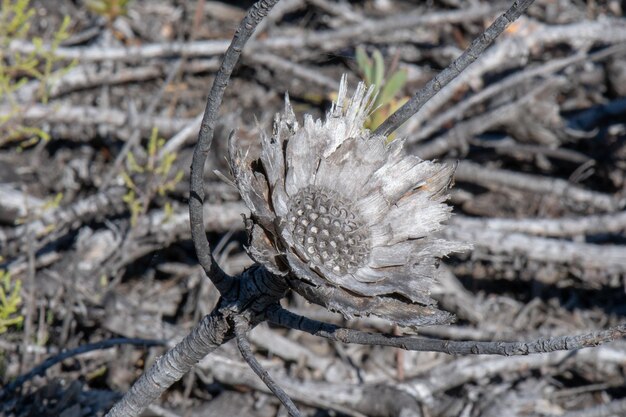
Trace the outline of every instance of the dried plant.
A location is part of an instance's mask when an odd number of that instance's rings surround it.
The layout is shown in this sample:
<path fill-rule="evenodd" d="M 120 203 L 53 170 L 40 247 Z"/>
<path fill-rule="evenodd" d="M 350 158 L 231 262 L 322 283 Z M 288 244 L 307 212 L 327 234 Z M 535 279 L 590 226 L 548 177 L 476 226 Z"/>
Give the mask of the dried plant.
<path fill-rule="evenodd" d="M 372 109 L 374 88 L 360 82 L 352 98 L 347 98 L 347 84 L 345 76 L 341 82 L 338 97 L 324 120 L 315 120 L 307 114 L 301 127 L 286 96 L 284 113 L 276 116 L 272 135 L 261 138 L 263 148 L 259 160 L 254 160 L 231 142 L 231 168 L 241 195 L 251 212 L 249 255 L 274 273 L 302 280 L 311 288 L 302 295 L 348 317 L 374 314 L 404 326 L 448 323 L 453 319 L 449 313 L 438 310 L 429 296 L 429 289 L 434 280 L 438 259 L 450 253 L 464 250 L 469 245 L 433 238 L 434 234 L 450 216 L 451 208 L 444 203 L 454 170 L 452 166 L 421 160 L 417 157 L 404 155 L 402 140 L 388 142 L 386 137 L 372 134 L 363 126 Z M 321 296 L 329 285 L 339 290 L 342 298 Z"/>
<path fill-rule="evenodd" d="M 236 32 L 211 89 L 192 162 L 189 206 L 192 236 L 200 264 L 222 296 L 214 311 L 203 318 L 190 334 L 158 360 L 107 415 L 112 417 L 137 415 L 204 357 L 229 340 L 235 339 L 244 358 L 293 416 L 301 415 L 293 402 L 254 358 L 247 337 L 248 331 L 264 320 L 340 342 L 401 347 L 405 349 L 463 354 L 523 355 L 593 346 L 622 337 L 626 334 L 626 325 L 588 334 L 524 342 L 464 342 L 367 333 L 312 320 L 284 310 L 278 303 L 289 290 L 294 290 L 313 302 L 343 313 L 347 316 L 372 313 L 398 323 L 415 326 L 450 321 L 450 315 L 434 308 L 427 292 L 434 276 L 436 259 L 451 252 L 464 249 L 467 245 L 434 239 L 431 235 L 449 215 L 449 210 L 443 202 L 454 168 L 402 155 L 402 142 L 385 143 L 387 137 L 479 56 L 496 37 L 531 5 L 532 0 L 517 1 L 468 47 L 466 51 L 372 133 L 362 127 L 368 113 L 372 91 L 360 85 L 349 101 L 344 80 L 336 102 L 324 121 L 306 118 L 301 128 L 288 102 L 282 115 L 277 116 L 272 135 L 262 137 L 263 147 L 258 161 L 237 149 L 235 139 L 230 142 L 231 165 L 241 193 L 253 215 L 247 222 L 251 238 L 250 254 L 259 263 L 236 277 L 229 276 L 215 262 L 205 233 L 203 213 L 204 189 L 203 173 L 224 91 L 243 48 L 256 27 L 278 0 L 260 0 L 252 6 Z"/>

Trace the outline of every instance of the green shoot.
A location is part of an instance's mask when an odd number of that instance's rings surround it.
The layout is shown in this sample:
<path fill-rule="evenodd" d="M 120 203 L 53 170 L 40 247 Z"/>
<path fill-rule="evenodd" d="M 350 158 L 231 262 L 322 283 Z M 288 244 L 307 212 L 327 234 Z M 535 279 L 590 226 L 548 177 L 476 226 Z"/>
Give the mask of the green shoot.
<path fill-rule="evenodd" d="M 24 110 L 23 105 L 16 100 L 16 92 L 28 82 L 34 80 L 39 81 L 39 88 L 37 94 L 36 101 L 44 104 L 48 102 L 49 96 L 49 84 L 55 79 L 65 74 L 75 63 L 58 65 L 61 60 L 56 56 L 56 51 L 69 36 L 70 18 L 66 16 L 58 30 L 56 30 L 48 46 L 44 46 L 43 38 L 36 37 L 31 40 L 35 48 L 32 52 L 26 53 L 11 50 L 10 45 L 15 41 L 24 41 L 29 40 L 28 33 L 36 10 L 30 6 L 30 0 L 2 0 L 0 11 L 0 103 L 6 103 L 10 108 L 0 116 L 0 146 L 11 141 L 26 139 L 22 144 L 23 147 L 30 146 L 42 140 L 49 141 L 49 135 L 40 128 L 25 126 L 20 122 L 20 115 Z"/>
<path fill-rule="evenodd" d="M 383 57 L 379 50 L 374 50 L 371 56 L 360 46 L 356 50 L 355 56 L 359 72 L 367 87 L 374 86 L 374 98 L 373 111 L 365 123 L 365 127 L 370 130 L 374 130 L 383 123 L 386 118 L 407 102 L 408 97 L 399 97 L 407 81 L 407 75 L 406 70 L 397 70 L 392 72 L 391 75 L 386 74 L 385 65 Z M 393 135 L 388 138 L 393 141 Z"/>
<path fill-rule="evenodd" d="M 93 12 L 102 16 L 106 17 L 110 24 L 112 22 L 118 17 L 127 15 L 129 6 L 130 0 L 86 0 L 86 4 L 89 10 Z"/>
<path fill-rule="evenodd" d="M 21 302 L 21 298 L 20 294 L 21 288 L 21 281 L 18 279 L 12 280 L 9 272 L 0 269 L 0 334 L 5 333 L 11 326 L 20 326 L 24 319 L 23 315 L 17 313 Z"/>
<path fill-rule="evenodd" d="M 127 205 L 131 214 L 131 225 L 135 226 L 140 216 L 144 215 L 147 211 L 151 202 L 156 196 L 165 197 L 167 193 L 173 191 L 176 185 L 182 180 L 184 173 L 181 169 L 174 174 L 171 169 L 177 157 L 176 153 L 166 153 L 159 159 L 159 154 L 165 143 L 164 138 L 159 138 L 157 129 L 153 129 L 147 145 L 143 152 L 145 156 L 141 158 L 133 152 L 129 152 L 126 159 L 126 169 L 121 175 L 127 190 L 123 200 Z M 171 204 L 166 201 L 164 208 L 166 215 L 166 219 L 171 217 L 173 210 Z"/>

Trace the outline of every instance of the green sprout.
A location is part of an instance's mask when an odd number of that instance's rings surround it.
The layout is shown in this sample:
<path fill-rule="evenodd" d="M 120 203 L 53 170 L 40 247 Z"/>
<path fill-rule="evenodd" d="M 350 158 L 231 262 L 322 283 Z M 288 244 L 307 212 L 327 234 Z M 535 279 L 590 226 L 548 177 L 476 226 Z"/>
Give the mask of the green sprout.
<path fill-rule="evenodd" d="M 0 334 L 2 334 L 9 330 L 10 326 L 17 326 L 21 325 L 24 319 L 23 315 L 17 313 L 21 302 L 21 298 L 20 294 L 21 290 L 21 280 L 18 279 L 12 280 L 10 273 L 4 270 L 0 270 Z"/>
<path fill-rule="evenodd" d="M 121 173 L 127 192 L 123 198 L 131 213 L 131 225 L 135 226 L 140 216 L 146 213 L 152 200 L 155 196 L 164 197 L 168 192 L 173 191 L 176 185 L 182 180 L 184 173 L 181 169 L 173 174 L 172 167 L 177 157 L 176 153 L 166 153 L 159 157 L 160 151 L 164 148 L 165 140 L 158 137 L 158 131 L 155 127 L 147 144 L 145 162 L 138 162 L 139 157 L 132 152 L 128 153 L 126 159 L 127 168 Z M 164 209 L 167 219 L 174 213 L 170 202 L 165 202 Z"/>
<path fill-rule="evenodd" d="M 131 0 L 86 0 L 86 4 L 89 10 L 93 12 L 102 16 L 106 17 L 109 23 L 114 21 L 118 17 L 127 15 L 128 11 L 128 6 Z"/>
<path fill-rule="evenodd" d="M 44 47 L 44 40 L 39 37 L 32 38 L 33 50 L 27 53 L 11 50 L 10 46 L 12 42 L 29 40 L 28 33 L 36 10 L 30 6 L 30 0 L 1 0 L 0 15 L 0 103 L 6 103 L 11 107 L 0 116 L 0 146 L 8 142 L 21 139 L 28 139 L 22 146 L 29 146 L 41 140 L 48 141 L 50 136 L 40 128 L 24 126 L 20 121 L 20 114 L 25 110 L 15 97 L 15 93 L 28 82 L 32 80 L 40 81 L 36 99 L 41 103 L 47 103 L 49 98 L 49 84 L 55 79 L 63 75 L 72 68 L 75 62 L 65 65 L 57 65 L 62 60 L 56 56 L 56 51 L 69 36 L 70 18 L 66 16 L 58 29 L 54 33 L 48 45 Z"/>
<path fill-rule="evenodd" d="M 365 123 L 365 127 L 370 130 L 374 130 L 378 127 L 395 111 L 408 101 L 408 97 L 398 97 L 407 82 L 407 72 L 403 69 L 395 70 L 390 75 L 386 75 L 385 65 L 383 57 L 380 51 L 376 49 L 371 56 L 361 47 L 357 47 L 356 52 L 356 60 L 359 72 L 367 87 L 374 86 L 374 96 L 373 111 Z M 390 135 L 389 140 L 393 140 L 393 135 Z"/>

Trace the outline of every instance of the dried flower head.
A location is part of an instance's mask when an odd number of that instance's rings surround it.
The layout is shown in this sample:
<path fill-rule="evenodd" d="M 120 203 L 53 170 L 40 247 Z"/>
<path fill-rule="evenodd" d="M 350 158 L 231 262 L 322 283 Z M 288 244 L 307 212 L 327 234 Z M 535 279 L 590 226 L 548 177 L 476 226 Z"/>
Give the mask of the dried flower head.
<path fill-rule="evenodd" d="M 308 299 L 347 316 L 374 314 L 402 325 L 414 326 L 450 322 L 453 316 L 436 308 L 428 293 L 434 281 L 438 259 L 450 253 L 466 249 L 468 245 L 442 240 L 432 236 L 450 216 L 450 207 L 444 203 L 454 170 L 452 166 L 421 160 L 403 153 L 403 142 L 397 139 L 388 144 L 385 137 L 372 135 L 362 126 L 371 109 L 372 91 L 360 83 L 351 99 L 347 97 L 347 83 L 343 77 L 337 99 L 324 120 L 315 120 L 308 114 L 300 127 L 286 96 L 284 112 L 276 116 L 272 136 L 263 135 L 260 158 L 255 159 L 237 149 L 232 139 L 230 146 L 231 168 L 242 197 L 251 211 L 249 254 L 275 274 L 286 275 L 293 288 Z"/>

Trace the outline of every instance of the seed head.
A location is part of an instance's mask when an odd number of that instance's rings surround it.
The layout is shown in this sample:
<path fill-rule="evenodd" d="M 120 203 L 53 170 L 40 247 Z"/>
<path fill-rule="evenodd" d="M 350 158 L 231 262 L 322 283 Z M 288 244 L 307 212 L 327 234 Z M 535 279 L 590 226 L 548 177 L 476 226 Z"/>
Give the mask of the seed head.
<path fill-rule="evenodd" d="M 373 314 L 403 325 L 413 326 L 450 322 L 453 316 L 436 308 L 429 294 L 435 277 L 438 260 L 449 253 L 467 250 L 468 245 L 435 238 L 433 234 L 442 228 L 442 223 L 450 217 L 451 208 L 444 203 L 454 170 L 453 166 L 427 161 L 403 154 L 403 141 L 396 139 L 388 144 L 385 137 L 373 135 L 362 126 L 371 109 L 372 89 L 359 84 L 353 96 L 348 100 L 346 78 L 342 77 L 337 99 L 323 121 L 305 115 L 303 126 L 298 124 L 287 96 L 283 113 L 276 116 L 272 136 L 262 135 L 262 151 L 256 159 L 236 149 L 234 141 L 230 143 L 230 163 L 239 191 L 251 211 L 250 256 L 273 272 L 287 277 L 293 284 L 293 288 L 311 301 L 323 305 L 348 317 Z"/>

